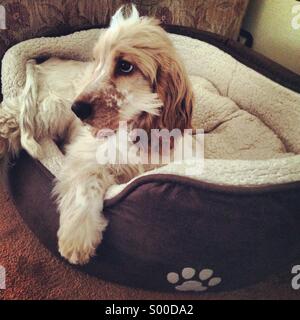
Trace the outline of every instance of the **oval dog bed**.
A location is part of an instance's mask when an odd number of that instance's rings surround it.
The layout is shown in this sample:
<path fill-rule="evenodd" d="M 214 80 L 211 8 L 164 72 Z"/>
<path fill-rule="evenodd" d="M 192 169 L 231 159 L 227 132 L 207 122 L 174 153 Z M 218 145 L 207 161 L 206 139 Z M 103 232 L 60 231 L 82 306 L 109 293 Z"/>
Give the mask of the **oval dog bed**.
<path fill-rule="evenodd" d="M 196 107 L 194 115 L 194 126 L 205 129 L 205 159 L 203 172 L 197 172 L 200 159 L 194 159 L 189 165 L 189 170 L 184 166 L 168 165 L 135 178 L 127 184 L 112 186 L 107 192 L 104 213 L 109 217 L 110 223 L 96 257 L 88 265 L 78 268 L 97 277 L 131 286 L 166 291 L 193 291 L 198 292 L 232 290 L 252 284 L 275 272 L 283 270 L 290 270 L 290 266 L 300 255 L 300 81 L 298 76 L 236 43 L 213 35 L 184 28 L 172 27 L 170 36 L 185 63 L 193 84 L 196 96 Z M 57 255 L 57 244 L 58 214 L 50 195 L 54 176 L 59 161 L 47 161 L 42 164 L 22 152 L 19 158 L 9 170 L 7 184 L 16 205 L 25 221 L 44 245 Z M 24 83 L 24 65 L 28 58 L 56 55 L 70 59 L 89 60 L 88 53 L 98 36 L 99 29 L 76 33 L 66 37 L 30 40 L 11 49 L 3 60 L 3 96 L 14 95 Z M 8 67 L 13 64 L 19 67 L 13 70 Z"/>

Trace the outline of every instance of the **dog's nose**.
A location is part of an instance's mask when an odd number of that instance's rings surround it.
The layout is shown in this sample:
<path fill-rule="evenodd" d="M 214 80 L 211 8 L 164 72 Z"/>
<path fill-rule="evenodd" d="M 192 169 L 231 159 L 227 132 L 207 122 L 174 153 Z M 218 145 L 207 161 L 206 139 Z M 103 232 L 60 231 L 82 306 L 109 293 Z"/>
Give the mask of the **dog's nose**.
<path fill-rule="evenodd" d="M 92 110 L 92 105 L 86 102 L 78 101 L 73 104 L 71 108 L 73 112 L 74 112 L 76 116 L 82 120 L 84 120 L 91 116 Z"/>

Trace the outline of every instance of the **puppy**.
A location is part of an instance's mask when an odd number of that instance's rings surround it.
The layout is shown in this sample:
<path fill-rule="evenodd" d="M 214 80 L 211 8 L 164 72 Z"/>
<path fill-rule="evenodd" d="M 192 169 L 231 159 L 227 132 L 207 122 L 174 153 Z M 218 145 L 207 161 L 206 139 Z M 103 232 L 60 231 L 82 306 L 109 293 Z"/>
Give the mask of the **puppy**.
<path fill-rule="evenodd" d="M 94 50 L 94 69 L 88 82 L 73 104 L 72 109 L 75 115 L 94 129 L 90 130 L 86 127 L 81 129 L 78 135 L 67 148 L 65 161 L 62 170 L 58 176 L 54 190 L 60 214 L 60 227 L 58 232 L 59 248 L 60 254 L 73 264 L 86 264 L 95 253 L 96 248 L 100 244 L 108 222 L 102 212 L 105 193 L 108 187 L 115 183 L 127 181 L 148 169 L 143 163 L 113 164 L 103 164 L 98 159 L 105 156 L 103 150 L 107 150 L 110 144 L 110 138 L 99 138 L 97 131 L 102 128 L 104 115 L 110 118 L 108 128 L 118 133 L 118 125 L 120 121 L 126 122 L 130 130 L 142 129 L 150 135 L 147 143 L 151 143 L 151 133 L 153 129 L 165 129 L 171 131 L 175 129 L 182 131 L 191 128 L 191 123 L 193 104 L 193 95 L 190 84 L 184 68 L 167 34 L 159 25 L 157 20 L 150 18 L 140 18 L 136 9 L 133 5 L 131 16 L 125 18 L 122 13 L 122 8 L 118 10 L 112 19 L 110 27 L 102 33 Z M 129 147 L 133 146 L 136 142 L 130 142 Z"/>

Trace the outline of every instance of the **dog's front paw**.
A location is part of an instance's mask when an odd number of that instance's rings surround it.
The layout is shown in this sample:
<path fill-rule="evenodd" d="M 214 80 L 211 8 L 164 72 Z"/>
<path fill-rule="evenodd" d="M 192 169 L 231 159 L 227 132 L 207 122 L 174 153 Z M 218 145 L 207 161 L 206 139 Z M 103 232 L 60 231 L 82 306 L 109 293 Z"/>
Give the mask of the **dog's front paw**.
<path fill-rule="evenodd" d="M 101 223 L 97 223 L 97 226 L 91 225 L 87 222 L 74 226 L 69 223 L 61 225 L 58 233 L 59 247 L 59 251 L 62 257 L 66 258 L 71 264 L 78 264 L 82 265 L 88 263 L 91 257 L 93 257 L 99 244 L 101 243 L 103 236 L 103 232 L 107 225 L 107 219 L 101 219 Z"/>

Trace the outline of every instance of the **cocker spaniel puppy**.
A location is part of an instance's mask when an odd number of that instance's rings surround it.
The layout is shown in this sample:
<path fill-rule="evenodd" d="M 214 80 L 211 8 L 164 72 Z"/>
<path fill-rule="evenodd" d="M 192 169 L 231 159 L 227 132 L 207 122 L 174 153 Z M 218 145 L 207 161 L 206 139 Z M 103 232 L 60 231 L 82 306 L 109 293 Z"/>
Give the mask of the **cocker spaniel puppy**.
<path fill-rule="evenodd" d="M 111 140 L 96 133 L 103 127 L 103 123 L 118 134 L 119 122 L 127 122 L 128 130 L 142 129 L 150 135 L 147 143 L 151 144 L 151 131 L 155 129 L 178 130 L 190 129 L 193 105 L 193 95 L 190 84 L 184 68 L 167 34 L 159 25 L 157 20 L 145 17 L 141 18 L 133 5 L 131 16 L 123 17 L 122 8 L 118 10 L 112 19 L 110 27 L 103 31 L 94 50 L 94 69 L 88 83 L 73 103 L 72 110 L 81 120 L 92 128 L 84 127 L 76 138 L 67 148 L 65 162 L 56 182 L 54 190 L 60 214 L 60 226 L 58 234 L 60 254 L 74 264 L 85 264 L 95 254 L 95 250 L 102 240 L 103 234 L 108 224 L 108 219 L 102 214 L 105 191 L 113 184 L 129 180 L 138 174 L 148 170 L 149 166 L 142 163 L 103 163 L 101 158 L 110 146 Z M 129 147 L 136 145 L 134 141 L 129 143 Z"/>

